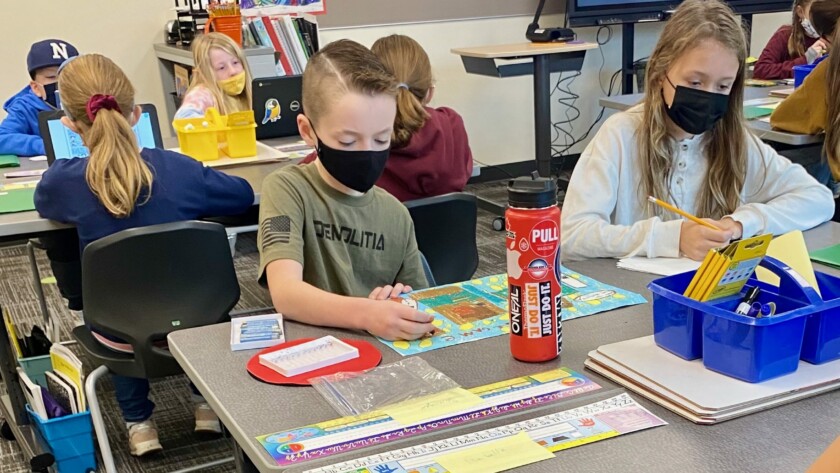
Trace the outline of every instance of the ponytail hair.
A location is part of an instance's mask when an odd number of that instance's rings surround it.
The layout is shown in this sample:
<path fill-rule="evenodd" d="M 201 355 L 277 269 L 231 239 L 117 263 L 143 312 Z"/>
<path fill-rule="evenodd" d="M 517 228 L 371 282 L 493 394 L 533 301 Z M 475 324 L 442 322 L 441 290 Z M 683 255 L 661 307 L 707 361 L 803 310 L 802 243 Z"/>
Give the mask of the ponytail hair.
<path fill-rule="evenodd" d="M 392 148 L 400 148 L 406 146 L 415 132 L 422 128 L 429 116 L 425 109 L 426 98 L 433 85 L 431 66 L 428 56 L 421 46 L 413 38 L 397 34 L 381 38 L 374 43 L 371 49 L 388 70 L 392 72 L 399 82 L 397 93 L 397 111 L 392 139 Z"/>
<path fill-rule="evenodd" d="M 88 186 L 109 213 L 116 218 L 125 218 L 131 214 L 143 194 L 141 205 L 150 199 L 153 178 L 152 172 L 140 155 L 138 144 L 129 120 L 134 110 L 134 88 L 122 70 L 112 60 L 97 54 L 89 54 L 78 57 L 64 66 L 58 79 L 62 105 L 68 118 L 76 125 L 85 144 L 90 151 L 85 175 Z"/>
<path fill-rule="evenodd" d="M 840 173 L 840 94 L 836 93 L 840 88 L 840 54 L 832 50 L 827 58 L 826 85 L 825 89 L 827 109 L 825 129 L 824 151 L 834 175 Z M 840 0 L 817 0 L 812 5 L 810 11 L 814 28 L 821 36 L 829 38 L 832 45 L 840 43 Z"/>

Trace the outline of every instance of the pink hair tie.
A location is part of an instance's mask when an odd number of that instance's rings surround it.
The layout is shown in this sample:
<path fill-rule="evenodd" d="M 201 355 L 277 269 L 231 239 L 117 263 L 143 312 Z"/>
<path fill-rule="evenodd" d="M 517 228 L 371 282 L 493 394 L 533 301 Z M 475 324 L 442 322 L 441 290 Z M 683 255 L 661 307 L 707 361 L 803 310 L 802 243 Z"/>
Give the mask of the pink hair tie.
<path fill-rule="evenodd" d="M 123 113 L 113 95 L 94 94 L 88 101 L 86 105 L 86 110 L 87 116 L 91 122 L 93 122 L 97 114 L 101 109 L 114 110 Z"/>

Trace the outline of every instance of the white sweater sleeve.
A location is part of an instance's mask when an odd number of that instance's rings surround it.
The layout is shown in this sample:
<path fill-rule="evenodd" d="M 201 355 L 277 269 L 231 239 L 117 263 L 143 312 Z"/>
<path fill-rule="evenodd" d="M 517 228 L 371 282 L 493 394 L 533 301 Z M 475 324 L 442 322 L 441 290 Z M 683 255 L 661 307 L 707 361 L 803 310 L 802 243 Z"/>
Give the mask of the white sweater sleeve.
<path fill-rule="evenodd" d="M 766 144 L 750 137 L 748 141 L 748 161 L 747 178 L 742 198 L 747 204 L 741 206 L 730 216 L 743 225 L 743 236 L 748 237 L 758 234 L 770 233 L 778 235 L 795 230 L 807 230 L 830 219 L 834 212 L 834 203 L 831 191 L 808 174 L 802 166 L 792 163 Z"/>
<path fill-rule="evenodd" d="M 620 173 L 635 173 L 635 166 L 629 164 L 636 156 L 621 156 L 636 145 L 632 141 L 633 130 L 622 130 L 620 125 L 627 125 L 612 118 L 599 131 L 584 151 L 575 167 L 564 201 L 561 220 L 561 243 L 562 257 L 569 260 L 602 257 L 623 257 L 631 254 L 652 257 L 678 257 L 681 220 L 663 221 L 657 217 L 643 219 L 645 215 L 637 215 L 619 225 L 614 221 L 618 199 L 638 199 L 638 186 L 624 186 L 620 189 L 620 180 L 638 182 L 638 176 L 621 176 Z"/>

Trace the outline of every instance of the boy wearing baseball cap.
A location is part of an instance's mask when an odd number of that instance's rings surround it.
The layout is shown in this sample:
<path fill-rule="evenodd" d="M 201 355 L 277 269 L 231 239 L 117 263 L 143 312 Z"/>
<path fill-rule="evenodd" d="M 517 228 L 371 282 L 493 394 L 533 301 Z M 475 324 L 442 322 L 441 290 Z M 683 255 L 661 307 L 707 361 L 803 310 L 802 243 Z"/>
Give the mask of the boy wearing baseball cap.
<path fill-rule="evenodd" d="M 0 155 L 9 154 L 21 156 L 35 156 L 45 154 L 44 144 L 39 132 L 38 115 L 41 111 L 57 109 L 56 94 L 59 66 L 68 59 L 78 55 L 77 49 L 66 41 L 55 39 L 48 39 L 33 43 L 27 56 L 27 66 L 31 82 L 3 105 L 7 115 L 0 125 Z"/>

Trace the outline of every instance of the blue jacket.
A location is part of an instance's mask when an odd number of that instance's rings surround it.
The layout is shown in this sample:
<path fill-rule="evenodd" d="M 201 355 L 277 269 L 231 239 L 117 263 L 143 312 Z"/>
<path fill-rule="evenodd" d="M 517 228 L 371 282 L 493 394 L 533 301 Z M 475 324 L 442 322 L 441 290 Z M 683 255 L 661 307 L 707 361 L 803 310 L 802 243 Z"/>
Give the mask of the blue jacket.
<path fill-rule="evenodd" d="M 150 199 L 142 204 L 138 204 L 128 217 L 118 219 L 109 213 L 89 188 L 85 176 L 88 158 L 81 158 L 56 160 L 43 175 L 36 189 L 34 199 L 35 207 L 43 218 L 76 225 L 82 249 L 93 241 L 126 229 L 205 217 L 234 215 L 244 213 L 254 202 L 254 193 L 248 182 L 241 178 L 228 175 L 204 166 L 198 161 L 171 151 L 143 148 L 140 154 L 152 170 L 153 180 Z"/>
<path fill-rule="evenodd" d="M 45 154 L 44 144 L 39 131 L 38 113 L 42 111 L 54 110 L 54 107 L 33 93 L 28 85 L 22 90 L 11 98 L 3 105 L 7 115 L 0 125 L 0 155 L 11 154 L 21 156 L 36 156 Z"/>

